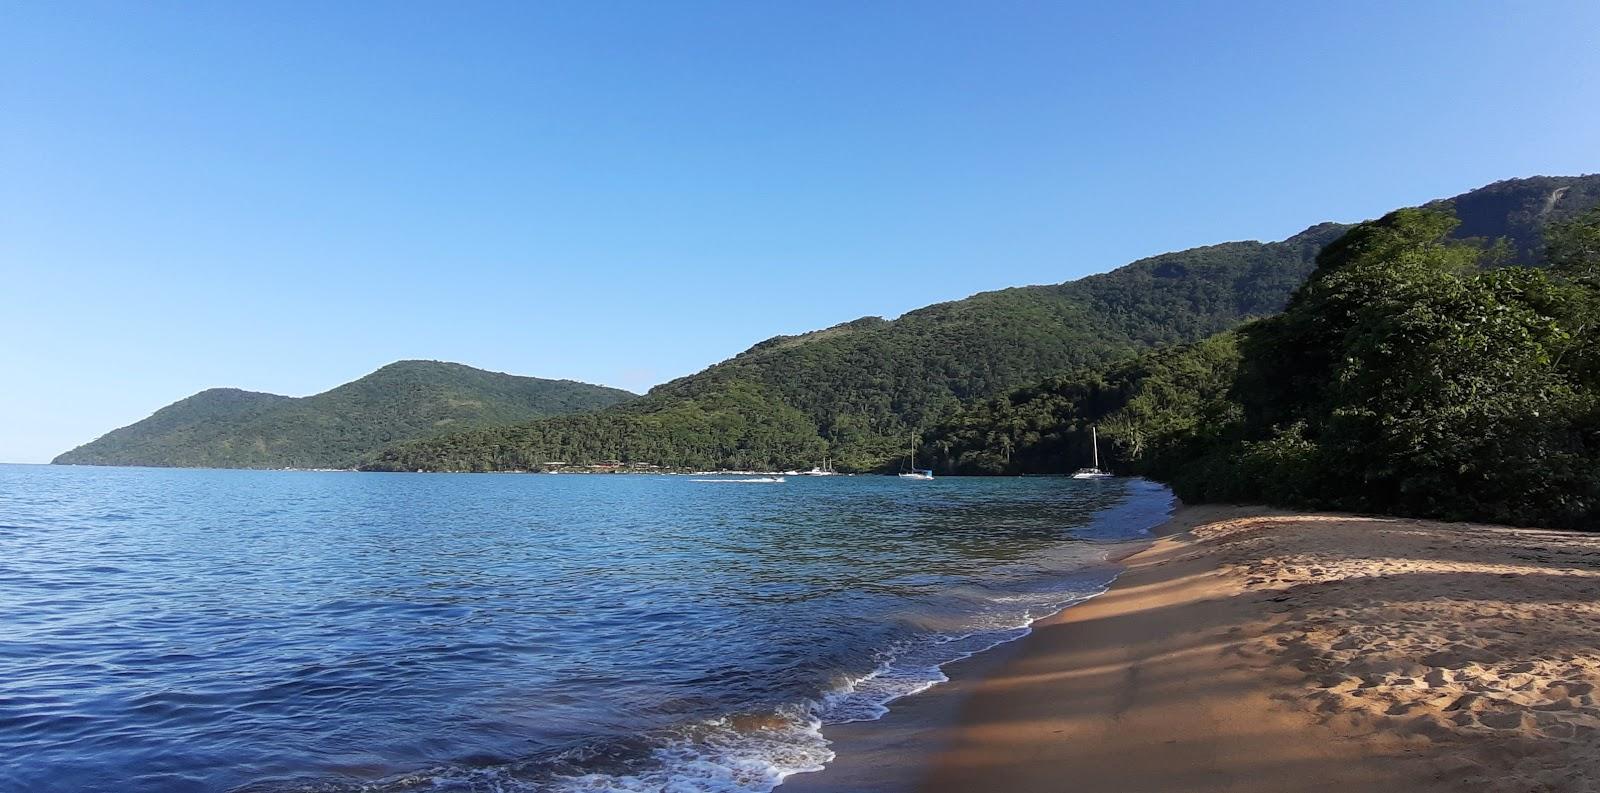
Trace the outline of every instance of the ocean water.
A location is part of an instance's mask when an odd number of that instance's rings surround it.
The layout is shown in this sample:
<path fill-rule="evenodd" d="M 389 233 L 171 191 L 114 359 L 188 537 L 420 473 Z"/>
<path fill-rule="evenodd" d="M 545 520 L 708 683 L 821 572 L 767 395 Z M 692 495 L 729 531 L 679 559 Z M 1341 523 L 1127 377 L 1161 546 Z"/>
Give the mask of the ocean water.
<path fill-rule="evenodd" d="M 0 466 L 0 791 L 374 791 L 768 791 L 790 773 L 820 769 L 834 756 L 826 739 L 828 724 L 878 718 L 898 699 L 944 680 L 941 665 L 1026 633 L 1028 622 L 1102 591 L 1115 575 L 1104 559 L 1121 542 L 1136 541 L 1170 512 L 1168 491 L 1139 480 L 795 478 L 779 485 L 694 482 L 689 477 L 380 474 Z"/>

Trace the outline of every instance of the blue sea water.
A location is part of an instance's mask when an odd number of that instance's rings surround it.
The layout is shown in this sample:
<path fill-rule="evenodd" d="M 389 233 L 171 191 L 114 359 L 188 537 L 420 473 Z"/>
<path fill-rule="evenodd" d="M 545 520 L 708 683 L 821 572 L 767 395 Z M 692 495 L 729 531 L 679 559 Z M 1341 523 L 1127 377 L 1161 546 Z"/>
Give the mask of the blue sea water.
<path fill-rule="evenodd" d="M 790 773 L 820 769 L 830 758 L 828 724 L 878 718 L 896 699 L 943 680 L 940 665 L 1026 633 L 1029 622 L 1103 590 L 1115 573 L 1104 561 L 1116 543 L 1137 540 L 1170 512 L 1168 491 L 1139 480 L 794 478 L 783 484 L 706 483 L 673 476 L 380 474 L 0 466 L 0 791 L 768 791 Z"/>

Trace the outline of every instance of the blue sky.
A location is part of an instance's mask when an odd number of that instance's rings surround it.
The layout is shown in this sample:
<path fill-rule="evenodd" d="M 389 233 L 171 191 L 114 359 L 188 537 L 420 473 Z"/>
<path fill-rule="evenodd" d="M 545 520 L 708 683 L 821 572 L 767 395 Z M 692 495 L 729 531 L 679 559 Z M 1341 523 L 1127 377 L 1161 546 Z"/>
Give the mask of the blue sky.
<path fill-rule="evenodd" d="M 1281 239 L 1318 220 L 1356 220 L 1507 177 L 1600 171 L 1600 4 L 1592 2 L 926 3 L 611 2 L 531 3 L 0 3 L 0 460 L 40 462 L 202 388 L 224 385 L 298 395 L 324 390 L 399 358 L 436 358 L 532 376 L 567 377 L 640 390 L 730 356 L 759 340 L 1013 285 L 1066 281 L 1164 251 L 1233 239 Z"/>

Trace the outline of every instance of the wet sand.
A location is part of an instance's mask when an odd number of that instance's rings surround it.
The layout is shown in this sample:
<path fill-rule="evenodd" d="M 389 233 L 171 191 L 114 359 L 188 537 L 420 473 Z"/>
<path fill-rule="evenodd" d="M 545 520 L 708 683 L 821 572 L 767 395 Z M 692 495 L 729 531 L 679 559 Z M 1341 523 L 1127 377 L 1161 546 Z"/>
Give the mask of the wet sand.
<path fill-rule="evenodd" d="M 972 791 L 1378 791 L 1600 791 L 1600 535 L 1228 507 L 1182 509 L 1165 529 L 1174 533 L 1127 560 L 1128 568 L 1109 593 L 1037 624 L 1031 637 L 948 668 L 953 682 L 900 704 L 881 722 L 828 729 L 841 757 L 825 772 L 791 778 L 784 790 L 961 793 Z"/>

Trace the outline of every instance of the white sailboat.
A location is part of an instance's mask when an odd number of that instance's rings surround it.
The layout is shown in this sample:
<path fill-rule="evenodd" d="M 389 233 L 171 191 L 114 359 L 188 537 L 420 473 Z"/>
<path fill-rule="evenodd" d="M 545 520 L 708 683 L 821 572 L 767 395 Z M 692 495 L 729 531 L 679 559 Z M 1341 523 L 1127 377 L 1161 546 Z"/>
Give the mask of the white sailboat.
<path fill-rule="evenodd" d="M 815 466 L 808 471 L 801 472 L 797 472 L 797 475 L 808 476 L 835 476 L 839 474 L 834 470 L 829 460 L 825 458 L 821 466 Z"/>
<path fill-rule="evenodd" d="M 922 480 L 931 480 L 934 478 L 932 469 L 917 469 L 915 466 L 915 446 L 913 445 L 910 452 L 910 459 L 908 470 L 900 472 L 898 476 L 903 479 Z"/>
<path fill-rule="evenodd" d="M 1111 478 L 1113 474 L 1101 470 L 1099 467 L 1098 446 L 1097 427 L 1091 425 L 1091 431 L 1093 454 L 1093 463 L 1092 467 L 1079 469 L 1071 476 L 1075 479 L 1094 479 Z"/>

